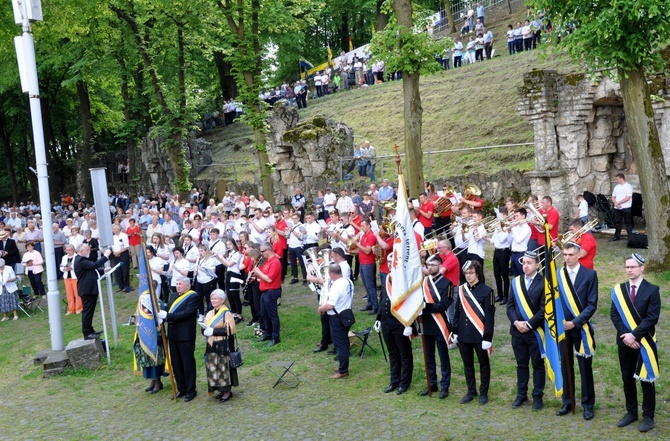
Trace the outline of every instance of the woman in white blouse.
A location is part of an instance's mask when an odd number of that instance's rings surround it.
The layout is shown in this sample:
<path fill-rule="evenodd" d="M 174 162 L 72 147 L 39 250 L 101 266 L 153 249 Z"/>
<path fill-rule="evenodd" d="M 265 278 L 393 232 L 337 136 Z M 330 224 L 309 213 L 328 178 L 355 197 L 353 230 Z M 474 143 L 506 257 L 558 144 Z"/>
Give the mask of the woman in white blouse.
<path fill-rule="evenodd" d="M 240 295 L 240 287 L 244 280 L 241 275 L 239 264 L 241 264 L 242 256 L 237 247 L 236 243 L 230 239 L 226 239 L 226 254 L 216 256 L 221 263 L 227 267 L 226 276 L 226 290 L 230 305 L 231 312 L 235 318 L 236 324 L 243 320 L 242 315 L 242 303 Z"/>
<path fill-rule="evenodd" d="M 44 270 L 43 265 L 44 262 L 41 254 L 34 249 L 34 245 L 31 241 L 26 244 L 26 251 L 23 256 L 22 263 L 25 268 L 25 274 L 27 274 L 35 296 L 40 296 L 44 299 L 46 299 L 46 294 L 44 286 L 41 279 L 41 275 Z"/>
<path fill-rule="evenodd" d="M 204 316 L 205 312 L 211 310 L 210 298 L 210 294 L 216 287 L 217 280 L 216 278 L 215 269 L 219 262 L 211 253 L 207 245 L 200 245 L 198 248 L 200 257 L 197 262 L 195 272 L 196 270 L 196 282 L 195 290 L 198 294 L 200 299 L 199 314 Z M 207 309 L 204 308 L 204 301 L 207 301 Z"/>
<path fill-rule="evenodd" d="M 65 286 L 67 299 L 67 310 L 66 315 L 75 314 L 80 314 L 83 309 L 81 298 L 78 294 L 77 285 L 77 278 L 74 269 L 75 247 L 69 244 L 64 247 L 65 254 L 62 258 L 60 265 L 60 270 L 63 274 L 63 278 Z"/>
<path fill-rule="evenodd" d="M 18 313 L 17 315 L 18 306 L 16 276 L 14 270 L 9 266 L 5 265 L 5 260 L 0 258 L 0 283 L 1 287 L 0 298 L 0 311 L 3 315 L 2 321 L 9 321 L 8 312 L 13 310 L 13 320 L 18 320 Z"/>
<path fill-rule="evenodd" d="M 155 285 L 155 292 L 157 298 L 161 298 L 162 286 L 161 279 L 164 269 L 164 260 L 156 255 L 156 251 L 153 246 L 148 246 L 146 249 L 148 259 L 148 263 L 151 271 L 151 277 Z"/>

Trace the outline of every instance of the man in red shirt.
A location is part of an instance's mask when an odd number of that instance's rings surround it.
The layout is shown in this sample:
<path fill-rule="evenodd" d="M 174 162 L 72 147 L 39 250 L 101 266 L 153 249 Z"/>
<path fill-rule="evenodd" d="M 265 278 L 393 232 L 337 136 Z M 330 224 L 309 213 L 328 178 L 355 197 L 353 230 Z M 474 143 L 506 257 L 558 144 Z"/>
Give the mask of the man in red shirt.
<path fill-rule="evenodd" d="M 580 246 L 579 257 L 579 264 L 590 269 L 594 269 L 594 259 L 597 252 L 597 242 L 593 235 L 589 232 L 586 232 L 577 237 L 572 240 Z M 585 225 L 581 219 L 577 218 L 570 222 L 568 229 L 570 233 L 575 233 Z"/>
<path fill-rule="evenodd" d="M 140 228 L 133 217 L 128 220 L 128 226 L 126 230 L 126 233 L 128 237 L 129 247 L 130 254 L 132 259 L 133 269 L 137 269 L 138 267 L 139 256 L 141 240 L 141 233 Z"/>
<path fill-rule="evenodd" d="M 280 342 L 280 322 L 278 314 L 277 304 L 278 300 L 281 296 L 281 263 L 275 254 L 270 243 L 264 242 L 260 248 L 262 257 L 265 261 L 261 267 L 256 266 L 253 271 L 259 280 L 259 288 L 261 292 L 261 319 L 264 323 L 263 329 L 266 332 L 260 341 L 265 341 L 269 340 L 266 347 L 272 347 Z"/>
<path fill-rule="evenodd" d="M 432 231 L 433 216 L 434 210 L 434 206 L 433 202 L 429 200 L 425 193 L 422 193 L 419 197 L 419 202 L 420 204 L 417 213 L 417 218 L 424 227 L 424 238 Z"/>
<path fill-rule="evenodd" d="M 458 287 L 460 276 L 460 265 L 457 256 L 453 253 L 451 244 L 448 239 L 439 239 L 437 246 L 437 250 L 442 261 L 440 268 L 440 273 L 450 281 L 454 287 Z"/>
<path fill-rule="evenodd" d="M 541 209 L 538 211 L 542 214 L 546 221 L 547 226 L 545 227 L 549 229 L 550 238 L 553 240 L 557 239 L 560 219 L 560 215 L 557 209 L 553 207 L 552 197 L 548 196 L 544 196 L 540 203 Z M 544 258 L 544 254 L 545 236 L 544 231 L 540 231 L 538 237 L 539 253 L 541 262 Z"/>
<path fill-rule="evenodd" d="M 274 225 L 275 229 L 278 234 L 278 241 L 281 245 L 283 251 L 281 260 L 282 270 L 282 284 L 285 278 L 288 266 L 288 249 L 286 233 L 287 228 L 287 224 L 283 214 L 281 211 L 276 211 L 274 215 L 275 224 Z"/>
<path fill-rule="evenodd" d="M 376 257 L 374 251 L 374 247 L 377 243 L 377 239 L 371 229 L 370 223 L 368 219 L 361 221 L 361 229 L 363 233 L 361 239 L 353 243 L 359 250 L 359 257 L 361 269 L 360 273 L 367 295 L 367 306 L 361 311 L 369 311 L 368 315 L 377 315 L 378 301 L 376 285 Z"/>

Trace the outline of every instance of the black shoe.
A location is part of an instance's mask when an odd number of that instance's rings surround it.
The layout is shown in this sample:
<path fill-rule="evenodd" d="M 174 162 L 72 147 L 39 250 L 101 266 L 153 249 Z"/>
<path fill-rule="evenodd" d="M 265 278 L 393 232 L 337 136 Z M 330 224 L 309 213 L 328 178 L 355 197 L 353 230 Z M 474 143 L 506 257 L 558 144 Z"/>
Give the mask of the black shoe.
<path fill-rule="evenodd" d="M 247 323 L 246 327 L 254 327 L 256 325 L 256 321 L 255 323 L 252 319 L 251 321 Z"/>
<path fill-rule="evenodd" d="M 480 405 L 482 405 L 487 404 L 489 400 L 487 395 L 482 394 L 481 396 L 480 394 L 479 401 L 478 399 Z"/>
<path fill-rule="evenodd" d="M 229 393 L 227 397 L 226 397 L 222 394 L 220 398 L 219 399 L 220 402 L 225 402 L 231 399 L 233 395 L 233 392 L 231 391 L 229 391 Z"/>
<path fill-rule="evenodd" d="M 117 290 L 117 292 L 122 292 L 124 291 L 124 287 L 118 287 Z"/>
<path fill-rule="evenodd" d="M 426 396 L 429 394 L 429 390 L 430 389 L 426 388 L 421 392 L 420 396 Z M 438 386 L 436 385 L 431 385 L 430 390 L 430 392 L 437 392 L 438 390 Z"/>
<path fill-rule="evenodd" d="M 500 303 L 500 305 L 505 305 L 507 302 L 507 298 L 503 298 Z"/>
<path fill-rule="evenodd" d="M 461 404 L 465 404 L 471 402 L 475 397 L 475 395 L 468 394 L 462 398 L 460 402 Z"/>
<path fill-rule="evenodd" d="M 374 309 L 373 309 L 366 315 L 377 315 L 377 311 Z"/>
<path fill-rule="evenodd" d="M 160 380 L 157 380 L 157 382 L 151 392 L 151 394 L 155 394 L 162 390 L 164 386 Z"/>
<path fill-rule="evenodd" d="M 653 429 L 655 424 L 653 418 L 649 417 L 644 417 L 639 427 L 639 431 L 642 432 L 647 432 Z"/>
<path fill-rule="evenodd" d="M 627 413 L 626 415 L 617 422 L 617 427 L 625 427 L 629 425 L 638 420 L 638 416 Z"/>
<path fill-rule="evenodd" d="M 496 296 L 494 300 L 494 302 L 500 302 L 502 301 L 502 297 L 498 296 Z"/>
<path fill-rule="evenodd" d="M 98 338 L 99 338 L 99 334 L 93 333 L 91 334 L 89 334 L 84 337 L 85 340 L 94 340 Z"/>
<path fill-rule="evenodd" d="M 308 286 L 309 284 L 310 283 L 306 280 L 303 280 L 302 285 L 304 286 Z"/>
<path fill-rule="evenodd" d="M 396 394 L 399 395 L 400 395 L 406 392 L 407 390 L 407 388 L 403 387 L 399 387 L 397 390 Z"/>
<path fill-rule="evenodd" d="M 538 411 L 542 409 L 544 407 L 542 398 L 534 398 L 532 408 L 533 411 Z"/>
<path fill-rule="evenodd" d="M 515 408 L 521 407 L 524 403 L 528 401 L 528 398 L 526 397 L 517 396 L 517 397 L 514 402 L 513 401 L 512 407 Z"/>
<path fill-rule="evenodd" d="M 619 237 L 615 237 L 611 239 L 610 242 L 612 242 L 619 241 L 620 239 Z"/>
<path fill-rule="evenodd" d="M 127 287 L 123 289 L 124 292 L 129 293 L 134 291 L 135 290 L 130 287 Z"/>
<path fill-rule="evenodd" d="M 264 335 L 263 337 L 258 340 L 258 342 L 268 341 L 271 340 L 271 336 L 267 335 Z"/>
<path fill-rule="evenodd" d="M 289 284 L 295 284 L 299 283 L 299 280 L 296 278 L 295 278 L 291 280 Z"/>
<path fill-rule="evenodd" d="M 185 393 L 179 392 L 176 395 L 176 399 L 181 398 L 185 396 Z M 175 398 L 174 395 L 170 398 L 173 399 Z"/>
<path fill-rule="evenodd" d="M 367 306 L 364 308 L 360 309 L 361 312 L 366 311 L 371 311 L 372 309 L 372 307 L 371 306 Z"/>
<path fill-rule="evenodd" d="M 591 410 L 584 410 L 583 412 L 583 416 L 584 420 L 588 421 L 593 419 L 594 417 L 594 412 Z"/>
<path fill-rule="evenodd" d="M 315 353 L 326 351 L 327 351 L 327 346 L 324 346 L 320 344 L 318 344 L 316 348 L 312 351 Z"/>
<path fill-rule="evenodd" d="M 145 387 L 145 392 L 151 392 L 153 390 L 155 383 L 156 380 L 152 380 L 152 381 L 148 387 L 146 389 Z"/>
<path fill-rule="evenodd" d="M 448 389 L 442 389 L 439 396 L 439 399 L 445 399 L 449 396 L 449 392 Z"/>
<path fill-rule="evenodd" d="M 184 403 L 192 401 L 197 395 L 197 392 L 195 392 L 191 394 L 186 394 L 184 397 Z"/>
<path fill-rule="evenodd" d="M 336 355 L 333 359 L 334 361 L 338 362 L 339 360 L 339 356 Z"/>
<path fill-rule="evenodd" d="M 389 385 L 384 391 L 384 393 L 388 393 L 392 392 L 397 389 L 397 386 L 395 385 Z"/>
<path fill-rule="evenodd" d="M 331 355 L 335 355 L 336 354 L 336 350 L 334 349 L 330 349 L 332 350 L 328 350 L 327 353 L 327 354 Z"/>
<path fill-rule="evenodd" d="M 558 416 L 562 416 L 567 415 L 571 411 L 569 406 L 564 404 L 556 413 L 555 415 Z"/>
<path fill-rule="evenodd" d="M 266 347 L 272 347 L 281 342 L 280 341 L 279 339 L 276 340 L 272 339 L 267 343 Z"/>

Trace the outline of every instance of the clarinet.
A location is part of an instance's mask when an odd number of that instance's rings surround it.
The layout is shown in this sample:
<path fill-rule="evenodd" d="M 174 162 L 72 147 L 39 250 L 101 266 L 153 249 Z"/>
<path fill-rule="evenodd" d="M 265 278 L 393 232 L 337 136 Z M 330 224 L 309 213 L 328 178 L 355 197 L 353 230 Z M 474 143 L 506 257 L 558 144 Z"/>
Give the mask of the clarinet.
<path fill-rule="evenodd" d="M 244 292 L 249 284 L 253 275 L 253 271 L 250 269 L 248 273 L 247 277 L 244 283 L 240 288 L 240 292 Z M 261 256 L 258 261 L 258 262 L 255 263 L 254 267 L 258 267 L 262 266 L 265 262 L 264 263 L 264 258 Z"/>

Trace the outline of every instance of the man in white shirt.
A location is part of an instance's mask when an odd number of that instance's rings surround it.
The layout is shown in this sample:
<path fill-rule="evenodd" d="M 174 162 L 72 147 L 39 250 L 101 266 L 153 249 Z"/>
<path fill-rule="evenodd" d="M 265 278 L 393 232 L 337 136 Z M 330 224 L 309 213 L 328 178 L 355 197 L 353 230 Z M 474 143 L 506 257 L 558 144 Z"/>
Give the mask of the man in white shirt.
<path fill-rule="evenodd" d="M 306 214 L 306 221 L 305 228 L 306 232 L 304 249 L 308 249 L 314 247 L 318 247 L 319 238 L 321 234 L 321 226 L 316 222 L 314 213 L 310 212 Z"/>
<path fill-rule="evenodd" d="M 179 236 L 179 229 L 177 223 L 173 221 L 169 213 L 167 212 L 163 213 L 164 222 L 162 226 L 162 231 L 163 235 L 169 237 L 173 240 Z"/>
<path fill-rule="evenodd" d="M 268 236 L 267 233 L 268 221 L 264 216 L 262 211 L 258 207 L 254 212 L 254 217 L 249 219 L 247 226 L 249 235 L 250 241 L 261 244 L 267 241 Z"/>
<path fill-rule="evenodd" d="M 528 242 L 531 235 L 531 228 L 526 221 L 527 216 L 527 212 L 525 208 L 521 207 L 515 210 L 515 217 L 514 219 L 515 225 L 510 228 L 511 236 L 511 256 L 512 264 L 511 268 L 512 276 L 516 277 L 523 274 L 523 269 L 522 262 L 520 261 L 528 247 Z"/>
<path fill-rule="evenodd" d="M 271 204 L 266 200 L 264 195 L 263 194 L 259 194 L 258 198 L 257 207 L 258 208 L 262 210 L 263 212 L 268 209 L 272 208 Z"/>
<path fill-rule="evenodd" d="M 324 219 L 328 219 L 331 211 L 335 209 L 335 206 L 337 201 L 337 197 L 332 191 L 330 187 L 327 187 L 323 199 L 324 209 L 325 213 L 324 215 Z"/>
<path fill-rule="evenodd" d="M 416 210 L 414 208 L 410 208 L 409 210 L 410 218 L 412 222 L 414 232 L 420 235 L 422 240 L 425 239 L 425 229 L 423 225 L 417 218 Z"/>
<path fill-rule="evenodd" d="M 336 210 L 341 214 L 350 212 L 350 208 L 354 206 L 353 202 L 350 196 L 347 195 L 347 190 L 343 187 L 340 192 L 341 196 L 338 199 L 336 205 Z"/>
<path fill-rule="evenodd" d="M 288 230 L 288 239 L 287 243 L 288 247 L 288 257 L 291 268 L 292 278 L 290 284 L 294 284 L 299 283 L 298 276 L 297 266 L 299 263 L 303 278 L 303 286 L 308 284 L 306 276 L 307 276 L 305 264 L 303 258 L 303 252 L 304 240 L 306 236 L 306 228 L 300 221 L 300 217 L 297 213 L 293 213 Z"/>
<path fill-rule="evenodd" d="M 610 241 L 618 241 L 620 238 L 622 223 L 625 220 L 627 233 L 630 238 L 633 229 L 632 210 L 632 200 L 633 190 L 631 185 L 626 180 L 624 174 L 620 173 L 615 176 L 618 184 L 615 186 L 612 195 L 612 199 L 614 206 L 615 231 L 614 238 Z"/>
<path fill-rule="evenodd" d="M 112 253 L 110 257 L 111 263 L 114 266 L 120 262 L 123 264 L 115 273 L 118 287 L 118 291 L 131 292 L 134 290 L 130 285 L 129 275 L 130 263 L 128 236 L 121 231 L 121 227 L 118 225 L 113 225 L 112 230 L 113 234 L 111 247 Z"/>

